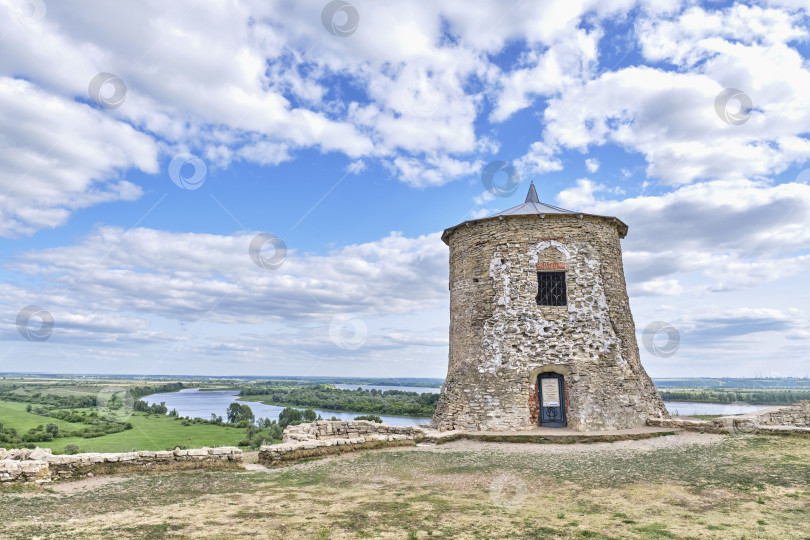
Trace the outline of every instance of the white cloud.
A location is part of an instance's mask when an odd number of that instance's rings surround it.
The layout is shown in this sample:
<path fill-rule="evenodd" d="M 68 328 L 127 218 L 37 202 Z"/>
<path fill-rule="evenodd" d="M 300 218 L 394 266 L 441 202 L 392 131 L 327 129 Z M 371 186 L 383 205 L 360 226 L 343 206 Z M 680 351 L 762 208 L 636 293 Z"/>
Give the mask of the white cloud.
<path fill-rule="evenodd" d="M 726 9 L 709 11 L 694 6 L 675 19 L 645 15 L 636 22 L 636 33 L 648 62 L 669 62 L 670 66 L 638 66 L 607 72 L 550 98 L 543 114 L 545 130 L 541 141 L 536 142 L 522 160 L 528 164 L 537 163 L 538 171 L 549 170 L 562 149 L 586 150 L 590 146 L 616 145 L 631 153 L 640 153 L 648 162 L 647 175 L 666 184 L 679 185 L 702 179 L 764 178 L 810 159 L 809 139 L 810 109 L 806 105 L 805 88 L 810 87 L 810 72 L 802 55 L 793 47 L 797 40 L 807 40 L 808 32 L 801 16 L 774 10 L 736 4 Z M 715 111 L 715 99 L 724 88 L 738 88 L 752 99 L 754 109 L 743 125 L 726 124 Z"/>
<path fill-rule="evenodd" d="M 446 295 L 446 271 L 447 251 L 438 234 L 410 238 L 394 233 L 376 242 L 346 246 L 326 255 L 304 254 L 291 249 L 279 270 L 262 270 L 248 257 L 248 246 L 255 235 L 246 233 L 230 236 L 170 232 L 147 229 L 122 230 L 116 227 L 102 227 L 89 234 L 79 245 L 25 252 L 9 265 L 12 270 L 46 279 L 51 285 L 39 294 L 52 299 L 53 310 L 92 306 L 94 313 L 136 313 L 181 321 L 209 320 L 225 323 L 256 323 L 269 320 L 327 320 L 336 314 L 350 312 L 405 313 L 439 307 Z M 11 289 L 4 295 L 9 312 L 20 309 L 18 291 Z M 68 287 L 69 295 L 59 294 L 60 287 Z"/>
<path fill-rule="evenodd" d="M 599 170 L 600 164 L 599 160 L 594 158 L 590 158 L 585 160 L 587 170 L 591 173 L 595 173 Z"/>
<path fill-rule="evenodd" d="M 353 174 L 359 174 L 366 170 L 366 164 L 363 160 L 359 160 L 349 164 L 346 168 L 346 172 Z"/>
<path fill-rule="evenodd" d="M 589 31 L 578 29 L 559 37 L 557 42 L 543 52 L 530 51 L 521 58 L 521 67 L 503 75 L 496 106 L 490 116 L 491 121 L 500 122 L 506 120 L 515 112 L 531 105 L 534 97 L 554 95 L 576 84 L 580 84 L 595 73 L 598 60 L 598 43 L 603 35 L 600 29 Z"/>
<path fill-rule="evenodd" d="M 481 219 L 487 217 L 491 215 L 496 212 L 486 208 L 482 208 L 477 210 L 472 210 L 470 213 L 472 219 Z"/>
<path fill-rule="evenodd" d="M 665 60 L 678 65 L 693 65 L 713 54 L 712 47 L 720 44 L 721 40 L 736 40 L 746 44 L 777 45 L 808 37 L 808 33 L 799 16 L 777 9 L 765 9 L 759 6 L 750 6 L 742 4 L 735 4 L 722 11 L 704 9 L 693 5 L 674 19 L 656 17 L 640 19 L 636 25 L 642 51 L 646 58 L 655 61 Z"/>
<path fill-rule="evenodd" d="M 650 295 L 675 274 L 701 272 L 711 281 L 705 286 L 710 290 L 718 291 L 754 287 L 765 282 L 781 279 L 806 271 L 810 265 L 810 255 L 800 253 L 810 247 L 810 187 L 803 184 L 791 183 L 776 185 L 745 180 L 704 182 L 679 188 L 667 194 L 631 197 L 623 200 L 597 200 L 595 195 L 604 188 L 583 178 L 573 187 L 561 192 L 556 200 L 561 206 L 622 219 L 630 228 L 623 247 L 629 282 L 642 283 L 636 290 Z"/>
<path fill-rule="evenodd" d="M 137 199 L 142 193 L 141 187 L 123 179 L 123 171 L 136 168 L 148 173 L 157 173 L 157 147 L 153 140 L 124 123 L 118 122 L 103 112 L 51 93 L 27 81 L 0 76 L 0 114 L 4 119 L 3 129 L 0 133 L 0 161 L 4 162 L 0 174 L 0 236 L 30 235 L 39 230 L 64 225 L 75 210 L 111 201 Z"/>
<path fill-rule="evenodd" d="M 456 160 L 447 156 L 428 156 L 423 159 L 407 158 L 402 157 L 394 159 L 392 164 L 387 165 L 389 169 L 397 171 L 401 180 L 414 187 L 439 186 L 460 178 L 474 175 L 482 169 L 483 162 L 479 160 L 471 162 Z"/>
<path fill-rule="evenodd" d="M 641 3 L 652 14 L 669 12 L 680 4 L 629 0 L 570 2 L 559 0 L 506 7 L 494 1 L 471 6 L 458 0 L 434 4 L 356 2 L 362 21 L 355 34 L 346 39 L 331 35 L 321 26 L 321 4 L 252 1 L 199 3 L 184 1 L 167 6 L 155 0 L 104 5 L 96 3 L 70 7 L 57 3 L 49 4 L 46 18 L 37 28 L 18 28 L 2 17 L 4 44 L 16 53 L 0 57 L 0 71 L 64 101 L 87 100 L 88 82 L 101 71 L 121 76 L 128 88 L 122 107 L 104 112 L 107 118 L 165 145 L 169 154 L 188 150 L 223 168 L 233 159 L 271 166 L 293 159 L 297 150 L 308 148 L 345 154 L 351 159 L 380 158 L 405 182 L 418 187 L 441 184 L 473 173 L 481 163 L 472 153 L 494 151 L 500 144 L 488 134 L 477 133 L 476 123 L 487 99 L 493 101 L 492 118 L 500 122 L 538 97 L 551 95 L 590 78 L 596 69 L 599 40 L 602 34 L 599 18 L 614 16 Z M 508 43 L 525 42 L 525 50 L 514 66 L 499 66 L 493 59 Z M 528 162 L 538 171 L 559 170 L 559 162 L 536 148 Z M 119 141 L 117 147 L 123 153 L 140 154 L 143 141 Z M 122 170 L 135 166 L 147 171 L 142 162 L 114 164 Z M 94 179 L 85 172 L 84 184 Z M 65 219 L 65 212 L 49 219 Z M 77 145 L 86 142 L 78 133 Z M 14 228 L 30 230 L 22 223 Z"/>
<path fill-rule="evenodd" d="M 647 295 L 656 296 L 678 296 L 682 294 L 684 289 L 678 280 L 673 279 L 667 280 L 652 280 L 636 284 L 633 286 L 629 287 L 629 294 L 635 296 L 643 296 Z"/>

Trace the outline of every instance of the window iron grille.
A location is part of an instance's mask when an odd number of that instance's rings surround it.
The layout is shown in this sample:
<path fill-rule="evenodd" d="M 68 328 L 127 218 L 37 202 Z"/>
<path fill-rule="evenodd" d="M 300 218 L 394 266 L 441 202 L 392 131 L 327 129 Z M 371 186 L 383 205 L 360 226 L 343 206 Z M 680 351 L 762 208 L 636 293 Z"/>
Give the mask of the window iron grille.
<path fill-rule="evenodd" d="M 567 302 L 565 272 L 537 272 L 538 280 L 538 294 L 536 298 L 538 305 L 553 306 L 566 306 Z"/>

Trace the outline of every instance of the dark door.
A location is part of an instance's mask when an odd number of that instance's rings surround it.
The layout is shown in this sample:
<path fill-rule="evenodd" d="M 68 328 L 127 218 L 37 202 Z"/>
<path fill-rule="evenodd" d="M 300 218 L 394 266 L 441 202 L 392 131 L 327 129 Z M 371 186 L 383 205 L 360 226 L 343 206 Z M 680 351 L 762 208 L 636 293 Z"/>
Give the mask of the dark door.
<path fill-rule="evenodd" d="M 567 424 L 565 413 L 565 402 L 564 379 L 562 375 L 555 373 L 541 373 L 538 378 L 538 385 L 540 409 L 540 425 L 546 427 L 565 427 Z"/>

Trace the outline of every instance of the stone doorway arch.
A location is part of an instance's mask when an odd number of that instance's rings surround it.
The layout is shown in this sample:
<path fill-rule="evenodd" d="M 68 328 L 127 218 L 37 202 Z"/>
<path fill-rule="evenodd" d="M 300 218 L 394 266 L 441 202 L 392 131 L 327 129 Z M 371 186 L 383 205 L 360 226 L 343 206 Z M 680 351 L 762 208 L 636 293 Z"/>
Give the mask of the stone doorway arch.
<path fill-rule="evenodd" d="M 569 364 L 546 364 L 534 368 L 529 371 L 527 379 L 527 387 L 529 406 L 529 421 L 530 425 L 540 427 L 540 416 L 539 385 L 540 376 L 545 373 L 554 373 L 562 376 L 564 381 L 562 400 L 564 404 L 564 408 L 563 412 L 566 419 L 567 426 L 570 427 L 571 409 L 571 394 L 573 370 Z"/>

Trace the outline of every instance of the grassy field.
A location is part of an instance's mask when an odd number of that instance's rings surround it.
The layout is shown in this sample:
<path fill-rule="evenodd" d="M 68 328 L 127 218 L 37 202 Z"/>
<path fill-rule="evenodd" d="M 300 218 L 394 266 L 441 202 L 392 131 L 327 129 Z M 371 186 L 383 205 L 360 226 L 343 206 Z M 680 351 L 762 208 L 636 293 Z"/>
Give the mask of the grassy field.
<path fill-rule="evenodd" d="M 115 452 L 137 450 L 161 450 L 172 449 L 178 446 L 189 448 L 199 448 L 205 446 L 235 446 L 245 436 L 245 429 L 205 424 L 192 424 L 185 426 L 178 420 L 167 416 L 153 415 L 148 416 L 144 413 L 135 412 L 127 421 L 133 425 L 133 429 L 92 439 L 74 438 L 59 438 L 50 443 L 42 444 L 49 446 L 56 452 L 61 452 L 66 444 L 73 443 L 78 444 L 80 452 Z"/>
<path fill-rule="evenodd" d="M 731 437 L 693 434 L 689 440 L 676 436 L 655 440 L 570 446 L 459 442 L 443 445 L 352 454 L 304 463 L 283 469 L 254 472 L 218 471 L 148 474 L 114 478 L 97 477 L 70 484 L 55 484 L 39 492 L 0 494 L 0 516 L 4 538 L 19 539 L 36 537 L 129 538 L 537 538 L 660 539 L 717 538 L 777 539 L 810 538 L 810 446 L 806 437 Z"/>
<path fill-rule="evenodd" d="M 133 429 L 94 438 L 81 438 L 77 437 L 57 438 L 52 441 L 39 443 L 39 446 L 50 448 L 56 453 L 62 453 L 66 444 L 77 443 L 80 452 L 121 452 L 135 450 L 161 450 L 172 449 L 178 446 L 190 448 L 197 448 L 205 446 L 234 446 L 245 437 L 245 429 L 205 424 L 191 424 L 185 427 L 180 420 L 164 415 L 149 415 L 145 413 L 135 412 L 125 420 L 132 424 Z M 26 412 L 24 403 L 0 401 L 0 420 L 4 425 L 15 428 L 19 431 L 25 431 L 41 424 L 55 423 L 62 429 L 77 429 L 84 426 Z"/>
<path fill-rule="evenodd" d="M 13 427 L 20 432 L 34 428 L 41 424 L 53 423 L 57 425 L 62 429 L 74 429 L 78 425 L 53 418 L 48 418 L 31 413 L 26 412 L 27 403 L 18 402 L 0 401 L 0 420 L 6 427 Z"/>

